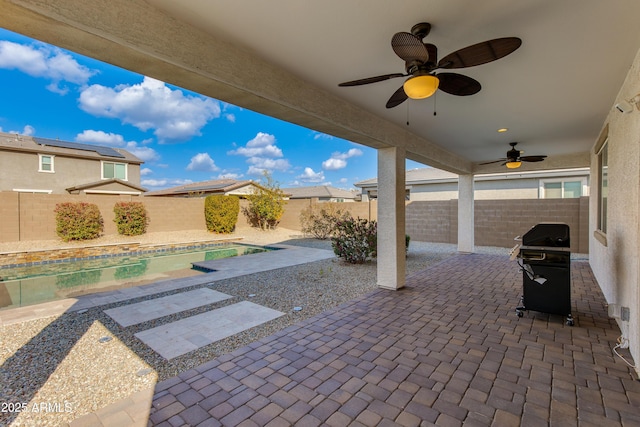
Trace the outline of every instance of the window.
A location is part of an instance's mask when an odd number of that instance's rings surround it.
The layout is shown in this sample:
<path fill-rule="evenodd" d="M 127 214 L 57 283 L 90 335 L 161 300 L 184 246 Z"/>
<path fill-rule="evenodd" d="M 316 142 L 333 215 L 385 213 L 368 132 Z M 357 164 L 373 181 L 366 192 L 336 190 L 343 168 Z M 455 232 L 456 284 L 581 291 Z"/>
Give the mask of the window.
<path fill-rule="evenodd" d="M 599 184 L 598 207 L 598 230 L 606 234 L 607 230 L 607 210 L 608 188 L 608 140 L 605 140 L 598 154 L 598 180 Z"/>
<path fill-rule="evenodd" d="M 540 198 L 550 199 L 555 198 L 578 198 L 588 194 L 586 194 L 586 186 L 587 188 L 586 178 L 582 178 L 578 179 L 556 180 L 540 180 Z"/>
<path fill-rule="evenodd" d="M 115 178 L 127 181 L 127 165 L 123 163 L 102 162 L 102 179 L 110 179 Z"/>
<path fill-rule="evenodd" d="M 38 171 L 43 172 L 54 173 L 54 156 L 52 155 L 45 155 L 39 154 L 39 167 Z"/>

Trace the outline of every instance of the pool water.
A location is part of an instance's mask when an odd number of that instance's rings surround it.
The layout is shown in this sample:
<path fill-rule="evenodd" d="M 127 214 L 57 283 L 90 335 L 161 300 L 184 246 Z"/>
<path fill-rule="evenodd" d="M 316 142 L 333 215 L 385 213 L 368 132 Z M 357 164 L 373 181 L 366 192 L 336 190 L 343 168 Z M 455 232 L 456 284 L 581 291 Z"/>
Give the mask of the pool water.
<path fill-rule="evenodd" d="M 9 268 L 0 268 L 0 309 L 12 308 L 102 291 L 138 285 L 171 278 L 177 272 L 181 272 L 180 276 L 199 274 L 200 270 L 193 269 L 192 263 L 269 251 L 275 248 L 238 244 L 227 244 L 195 249 L 181 249 L 148 253 L 132 256 L 112 256 L 103 258 L 71 261 Z"/>

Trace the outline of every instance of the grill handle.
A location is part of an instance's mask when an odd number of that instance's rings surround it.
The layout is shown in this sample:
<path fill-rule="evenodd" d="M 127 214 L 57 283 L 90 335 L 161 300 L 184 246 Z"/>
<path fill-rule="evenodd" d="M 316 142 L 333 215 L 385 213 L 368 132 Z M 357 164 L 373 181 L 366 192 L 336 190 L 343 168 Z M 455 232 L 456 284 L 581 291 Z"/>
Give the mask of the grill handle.
<path fill-rule="evenodd" d="M 522 259 L 525 261 L 541 261 L 546 259 L 546 252 L 545 254 L 544 252 L 540 254 L 540 257 L 524 257 L 523 255 Z"/>

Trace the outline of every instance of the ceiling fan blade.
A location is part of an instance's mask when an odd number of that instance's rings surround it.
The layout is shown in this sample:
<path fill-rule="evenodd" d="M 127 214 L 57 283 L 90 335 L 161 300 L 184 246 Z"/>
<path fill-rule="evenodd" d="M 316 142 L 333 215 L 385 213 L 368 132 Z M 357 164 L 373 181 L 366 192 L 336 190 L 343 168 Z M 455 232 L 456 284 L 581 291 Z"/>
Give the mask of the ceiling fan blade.
<path fill-rule="evenodd" d="M 524 156 L 519 158 L 519 160 L 526 162 L 539 162 L 544 160 L 547 156 L 545 155 L 540 155 L 538 156 Z"/>
<path fill-rule="evenodd" d="M 404 32 L 395 33 L 392 39 L 391 44 L 394 51 L 398 56 L 406 62 L 414 61 L 418 61 L 422 63 L 427 62 L 429 58 L 429 54 L 427 48 L 418 37 L 410 33 Z"/>
<path fill-rule="evenodd" d="M 477 164 L 479 165 L 483 165 L 492 164 L 505 161 L 506 159 L 502 158 L 504 159 L 501 159 L 493 161 L 481 163 Z"/>
<path fill-rule="evenodd" d="M 441 59 L 438 64 L 438 68 L 453 69 L 470 67 L 487 63 L 499 59 L 508 55 L 520 47 L 522 43 L 521 39 L 516 37 L 508 37 L 502 38 L 494 39 L 472 45 L 454 52 Z"/>
<path fill-rule="evenodd" d="M 338 86 L 342 87 L 363 85 L 367 84 L 374 83 L 399 77 L 404 77 L 408 75 L 399 73 L 394 73 L 378 76 L 372 77 L 351 81 L 340 83 Z"/>
<path fill-rule="evenodd" d="M 481 89 L 481 84 L 473 78 L 455 73 L 442 73 L 435 75 L 439 80 L 439 84 L 438 88 L 447 93 L 458 96 L 469 96 L 478 93 Z"/>
<path fill-rule="evenodd" d="M 405 92 L 403 86 L 401 86 L 389 99 L 386 104 L 386 108 L 391 108 L 395 107 L 399 105 L 408 99 L 408 97 Z"/>

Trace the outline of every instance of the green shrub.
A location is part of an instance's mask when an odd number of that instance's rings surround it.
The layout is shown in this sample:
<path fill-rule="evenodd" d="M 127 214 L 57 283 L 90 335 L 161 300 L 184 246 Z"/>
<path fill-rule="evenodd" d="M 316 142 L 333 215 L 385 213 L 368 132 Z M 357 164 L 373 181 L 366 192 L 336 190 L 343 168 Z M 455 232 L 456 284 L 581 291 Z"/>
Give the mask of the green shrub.
<path fill-rule="evenodd" d="M 243 212 L 249 223 L 255 227 L 259 227 L 264 230 L 276 228 L 284 212 L 284 206 L 286 203 L 283 192 L 269 174 L 265 171 L 264 176 L 266 182 L 261 185 L 254 193 L 246 196 L 249 202 L 248 207 L 243 207 Z"/>
<path fill-rule="evenodd" d="M 236 196 L 214 195 L 206 196 L 205 203 L 205 220 L 208 231 L 218 233 L 232 233 L 236 227 L 238 216 L 240 209 L 239 198 Z"/>
<path fill-rule="evenodd" d="M 357 264 L 361 264 L 377 256 L 377 222 L 359 218 L 356 219 L 350 218 L 346 220 L 338 221 L 336 224 L 335 232 L 332 238 L 332 247 L 335 254 L 350 263 Z"/>
<path fill-rule="evenodd" d="M 332 203 L 317 203 L 309 206 L 301 211 L 300 216 L 301 230 L 304 234 L 309 235 L 322 240 L 326 239 L 332 236 L 336 228 L 336 224 L 341 221 L 345 221 L 351 217 L 349 212 L 338 208 L 336 204 Z"/>
<path fill-rule="evenodd" d="M 118 233 L 122 235 L 131 236 L 143 235 L 146 232 L 149 221 L 146 209 L 143 203 L 139 202 L 117 202 L 114 207 L 114 211 L 115 217 L 114 221 L 116 224 Z"/>
<path fill-rule="evenodd" d="M 65 241 L 94 239 L 100 236 L 104 229 L 103 219 L 97 206 L 98 205 L 82 202 L 75 203 L 69 202 L 57 204 L 54 211 L 56 215 L 56 231 L 58 236 Z"/>
<path fill-rule="evenodd" d="M 377 257 L 377 225 L 376 221 L 369 221 L 365 219 L 357 218 L 358 219 L 348 218 L 349 219 L 337 221 L 332 241 L 332 247 L 336 255 L 342 258 L 349 263 L 360 264 L 365 262 L 372 258 Z M 410 236 L 405 233 L 405 253 L 409 252 Z"/>

